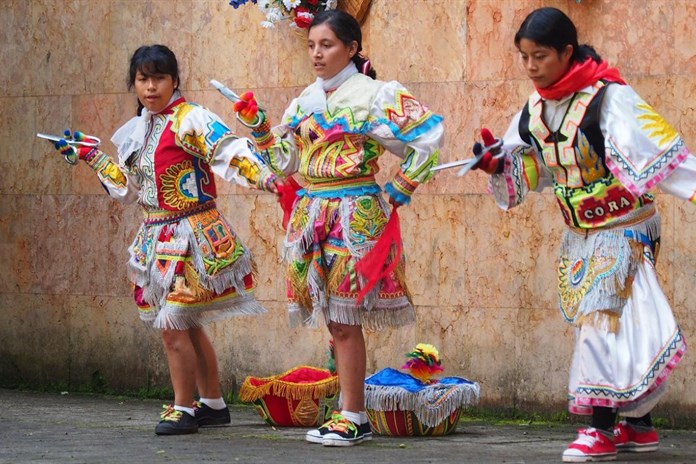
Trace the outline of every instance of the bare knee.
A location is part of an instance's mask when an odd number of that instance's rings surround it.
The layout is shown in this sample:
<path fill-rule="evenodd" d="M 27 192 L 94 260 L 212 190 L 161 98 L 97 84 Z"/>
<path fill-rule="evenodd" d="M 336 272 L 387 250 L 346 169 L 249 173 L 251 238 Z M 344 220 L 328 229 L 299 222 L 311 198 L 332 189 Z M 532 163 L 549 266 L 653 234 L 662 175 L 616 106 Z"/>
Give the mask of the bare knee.
<path fill-rule="evenodd" d="M 328 326 L 330 332 L 335 342 L 338 343 L 351 339 L 361 334 L 362 328 L 361 326 L 355 326 L 335 323 L 331 322 Z"/>
<path fill-rule="evenodd" d="M 163 329 L 162 332 L 162 337 L 164 346 L 167 351 L 180 351 L 185 344 L 189 344 L 190 342 L 188 331 L 182 330 L 175 330 Z"/>

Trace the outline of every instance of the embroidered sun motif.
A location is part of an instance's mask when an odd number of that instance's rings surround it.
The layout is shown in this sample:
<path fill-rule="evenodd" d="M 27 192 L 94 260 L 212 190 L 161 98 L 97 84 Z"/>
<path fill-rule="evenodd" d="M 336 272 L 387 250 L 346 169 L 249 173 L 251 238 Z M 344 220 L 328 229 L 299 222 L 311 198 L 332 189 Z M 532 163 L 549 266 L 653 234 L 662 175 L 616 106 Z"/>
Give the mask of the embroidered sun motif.
<path fill-rule="evenodd" d="M 196 183 L 195 174 L 191 160 L 185 160 L 180 163 L 169 166 L 160 177 L 163 197 L 165 204 L 179 210 L 186 209 L 198 202 L 198 188 Z"/>
<path fill-rule="evenodd" d="M 641 126 L 649 135 L 650 139 L 656 142 L 660 147 L 664 147 L 678 136 L 677 132 L 649 105 L 643 102 L 638 104 L 636 107 L 644 113 L 637 118 L 642 122 Z"/>

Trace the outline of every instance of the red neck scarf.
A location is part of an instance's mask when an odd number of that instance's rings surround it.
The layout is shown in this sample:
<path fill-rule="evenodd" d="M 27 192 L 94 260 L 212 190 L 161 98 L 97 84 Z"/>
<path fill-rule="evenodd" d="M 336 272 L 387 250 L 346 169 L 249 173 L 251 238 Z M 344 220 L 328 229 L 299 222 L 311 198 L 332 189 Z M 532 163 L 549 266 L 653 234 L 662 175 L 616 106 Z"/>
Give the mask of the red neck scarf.
<path fill-rule="evenodd" d="M 610 68 L 605 60 L 599 63 L 588 57 L 583 63 L 575 62 L 562 78 L 550 86 L 543 89 L 536 88 L 541 97 L 548 100 L 558 100 L 593 84 L 601 79 L 622 84 L 627 84 L 621 77 L 619 71 L 615 68 Z"/>

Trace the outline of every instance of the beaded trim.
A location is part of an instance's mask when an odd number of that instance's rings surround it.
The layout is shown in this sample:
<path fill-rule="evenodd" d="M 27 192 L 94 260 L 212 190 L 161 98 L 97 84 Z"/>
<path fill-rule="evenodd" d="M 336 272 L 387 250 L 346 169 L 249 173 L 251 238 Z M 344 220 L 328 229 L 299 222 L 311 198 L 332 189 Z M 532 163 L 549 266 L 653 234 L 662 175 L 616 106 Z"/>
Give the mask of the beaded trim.
<path fill-rule="evenodd" d="M 145 217 L 144 224 L 148 226 L 168 224 L 177 222 L 186 217 L 216 208 L 216 201 L 210 201 L 186 210 L 177 211 L 161 210 L 150 210 L 145 212 Z"/>

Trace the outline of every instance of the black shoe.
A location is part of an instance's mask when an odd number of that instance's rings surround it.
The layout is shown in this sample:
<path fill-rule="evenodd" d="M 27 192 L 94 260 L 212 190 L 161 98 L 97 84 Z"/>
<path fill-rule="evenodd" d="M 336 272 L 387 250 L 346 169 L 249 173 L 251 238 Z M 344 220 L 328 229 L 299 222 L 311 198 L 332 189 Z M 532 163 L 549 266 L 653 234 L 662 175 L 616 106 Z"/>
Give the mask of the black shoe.
<path fill-rule="evenodd" d="M 334 411 L 331 416 L 329 420 L 316 429 L 312 429 L 306 432 L 305 438 L 307 442 L 318 444 L 322 444 L 323 440 L 323 435 L 327 433 L 334 422 L 341 417 L 339 412 Z"/>
<path fill-rule="evenodd" d="M 194 403 L 195 417 L 199 427 L 216 426 L 229 425 L 231 421 L 229 409 L 227 406 L 223 409 L 219 410 L 214 409 L 199 401 Z"/>
<path fill-rule="evenodd" d="M 361 432 L 363 433 L 363 440 L 372 440 L 373 435 L 372 432 L 371 427 L 369 422 L 360 425 Z"/>
<path fill-rule="evenodd" d="M 352 446 L 360 443 L 365 439 L 364 430 L 364 426 L 352 422 L 341 415 L 333 416 L 333 423 L 329 426 L 329 430 L 322 435 L 322 442 L 323 446 L 338 446 L 342 447 L 347 446 Z"/>
<path fill-rule="evenodd" d="M 160 414 L 161 420 L 155 428 L 155 433 L 158 435 L 176 435 L 196 433 L 198 432 L 198 423 L 196 418 L 185 412 L 176 410 L 171 406 L 164 405 L 164 411 Z"/>

